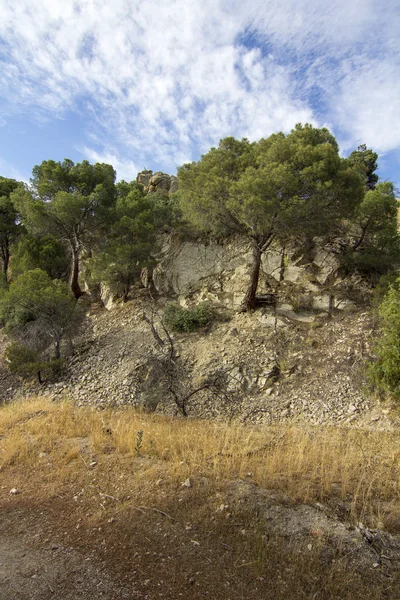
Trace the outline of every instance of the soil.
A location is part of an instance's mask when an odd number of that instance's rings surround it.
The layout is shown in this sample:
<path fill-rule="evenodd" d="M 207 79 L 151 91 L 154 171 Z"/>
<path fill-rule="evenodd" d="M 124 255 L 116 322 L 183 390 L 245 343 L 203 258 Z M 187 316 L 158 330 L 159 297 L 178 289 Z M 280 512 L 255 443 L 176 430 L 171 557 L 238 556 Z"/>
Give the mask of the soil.
<path fill-rule="evenodd" d="M 360 532 L 337 521 L 333 515 L 327 517 L 322 506 L 292 505 L 278 494 L 259 489 L 247 482 L 231 482 L 227 488 L 219 490 L 199 479 L 190 488 L 184 487 L 160 501 L 162 494 L 142 505 L 128 505 L 112 511 L 113 497 L 104 498 L 104 519 L 95 519 L 77 499 L 76 490 L 68 486 L 47 499 L 41 494 L 39 500 L 34 482 L 28 482 L 21 493 L 11 494 L 9 485 L 13 479 L 12 472 L 2 484 L 0 492 L 0 600 L 47 600 L 58 598 L 65 600 L 95 600 L 139 599 L 145 600 L 189 598 L 193 599 L 236 600 L 311 598 L 365 598 L 400 598 L 399 541 L 396 536 L 386 536 L 384 555 L 364 539 Z"/>
<path fill-rule="evenodd" d="M 71 600 L 86 600 L 100 598 L 105 600 L 132 599 L 221 598 L 265 598 L 265 582 L 259 581 L 250 570 L 246 577 L 245 569 L 236 568 L 244 562 L 243 543 L 239 554 L 233 539 L 238 535 L 225 520 L 208 530 L 211 523 L 197 524 L 184 518 L 190 516 L 190 505 L 198 502 L 194 493 L 183 509 L 171 507 L 174 516 L 160 513 L 148 506 L 127 512 L 118 519 L 106 519 L 104 523 L 91 527 L 88 522 L 83 525 L 74 504 L 64 498 L 54 498 L 49 502 L 38 504 L 23 500 L 22 495 L 9 498 L 3 494 L 0 517 L 0 600 L 46 600 L 56 598 Z"/>

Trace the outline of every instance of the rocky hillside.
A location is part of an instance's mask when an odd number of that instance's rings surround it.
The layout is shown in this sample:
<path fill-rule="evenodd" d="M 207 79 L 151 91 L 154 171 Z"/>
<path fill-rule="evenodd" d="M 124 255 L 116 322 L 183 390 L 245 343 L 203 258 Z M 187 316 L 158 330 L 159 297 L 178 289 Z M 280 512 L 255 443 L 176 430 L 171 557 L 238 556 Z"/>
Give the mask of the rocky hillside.
<path fill-rule="evenodd" d="M 334 255 L 325 249 L 311 248 L 296 253 L 287 248 L 275 248 L 264 257 L 258 293 L 262 304 L 254 313 L 238 314 L 237 309 L 246 285 L 251 257 L 247 247 L 240 239 L 224 244 L 181 241 L 175 237 L 165 237 L 157 268 L 146 279 L 147 288 L 137 289 L 128 303 L 117 302 L 106 290 L 102 290 L 103 302 L 83 298 L 88 310 L 83 330 L 76 336 L 74 355 L 69 347 L 64 348 L 67 358 L 59 377 L 40 386 L 33 382 L 27 384 L 10 375 L 3 360 L 0 367 L 1 398 L 5 399 L 29 392 L 44 392 L 56 397 L 68 395 L 81 404 L 113 405 L 132 404 L 170 414 L 186 414 L 190 416 L 240 420 L 244 422 L 269 423 L 277 421 L 302 420 L 315 424 L 330 423 L 353 423 L 389 426 L 390 408 L 380 407 L 367 391 L 363 375 L 364 362 L 370 357 L 375 324 L 373 315 L 365 306 L 367 292 L 358 281 L 342 280 Z M 161 319 L 166 304 L 170 299 L 188 307 L 206 299 L 216 308 L 216 317 L 212 324 L 195 333 L 170 335 L 162 328 Z M 4 348 L 7 340 L 4 336 L 0 342 Z"/>
<path fill-rule="evenodd" d="M 331 423 L 349 423 L 387 427 L 390 423 L 389 407 L 380 407 L 366 391 L 362 371 L 364 361 L 368 356 L 374 325 L 373 318 L 368 311 L 336 313 L 331 317 L 320 315 L 308 315 L 308 320 L 296 320 L 285 314 L 279 314 L 271 307 L 261 308 L 252 314 L 220 313 L 220 320 L 196 333 L 174 335 L 172 339 L 176 356 L 176 369 L 170 377 L 164 351 L 155 340 L 149 324 L 144 317 L 153 319 L 154 310 L 162 314 L 163 300 L 155 304 L 147 297 L 138 297 L 126 304 L 116 305 L 110 312 L 99 305 L 90 307 L 83 332 L 75 341 L 75 355 L 69 357 L 65 363 L 61 379 L 39 386 L 32 384 L 23 386 L 3 370 L 1 379 L 3 397 L 28 392 L 37 393 L 41 391 L 56 397 L 69 395 L 80 404 L 112 405 L 131 404 L 170 414 L 180 414 L 182 401 L 189 416 L 237 419 L 245 422 L 268 423 L 276 421 L 303 420 L 314 424 Z M 161 336 L 166 339 L 156 315 L 153 321 Z"/>

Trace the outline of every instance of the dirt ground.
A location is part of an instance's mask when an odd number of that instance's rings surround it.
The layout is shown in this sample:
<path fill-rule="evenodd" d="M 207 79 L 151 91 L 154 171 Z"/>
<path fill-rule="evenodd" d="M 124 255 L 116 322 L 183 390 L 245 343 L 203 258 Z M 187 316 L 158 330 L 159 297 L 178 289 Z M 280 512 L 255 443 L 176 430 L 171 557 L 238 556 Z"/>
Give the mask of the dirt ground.
<path fill-rule="evenodd" d="M 330 494 L 314 496 L 310 487 L 307 493 L 285 491 L 278 480 L 256 478 L 256 467 L 264 471 L 275 447 L 269 443 L 243 454 L 247 446 L 240 429 L 239 446 L 229 446 L 221 428 L 205 430 L 206 424 L 159 418 L 154 415 L 121 414 L 79 410 L 68 403 L 55 404 L 39 399 L 5 407 L 0 444 L 0 600 L 130 600 L 176 600 L 180 598 L 223 600 L 400 600 L 400 516 L 395 509 L 398 480 L 397 461 L 400 454 L 392 434 L 385 435 L 389 444 L 389 460 L 384 452 L 383 434 L 378 436 L 378 464 L 389 462 L 383 476 L 394 482 L 389 496 L 381 485 L 376 510 L 393 518 L 384 520 L 365 521 L 364 530 L 357 522 L 368 515 L 365 499 L 356 517 L 351 511 L 350 496 L 332 489 Z M 356 493 L 370 494 L 381 471 L 374 469 L 375 450 L 372 456 L 361 447 L 363 474 Z M 293 454 L 290 450 L 291 477 L 317 486 L 322 471 L 318 469 L 317 480 L 312 480 L 311 473 L 292 471 Z M 285 477 L 285 453 L 282 445 L 276 467 L 278 477 Z M 205 443 L 221 435 L 224 450 L 216 453 Z M 245 466 L 240 475 L 222 466 L 231 460 Z M 374 448 L 371 431 L 362 438 Z M 131 451 L 118 450 L 123 441 L 130 444 Z M 180 443 L 180 451 L 174 454 L 172 446 Z M 297 441 L 286 445 L 304 449 Z M 372 481 L 362 488 L 363 476 Z M 131 429 L 124 427 L 133 418 Z"/>
<path fill-rule="evenodd" d="M 213 531 L 187 519 L 191 503 L 197 504 L 196 494 L 192 495 L 184 509 L 170 507 L 172 514 L 165 515 L 150 507 L 140 507 L 133 511 L 128 509 L 121 518 L 110 518 L 92 527 L 78 516 L 75 503 L 62 498 L 54 498 L 49 502 L 38 505 L 25 500 L 26 493 L 8 497 L 3 493 L 0 516 L 0 600 L 45 600 L 55 598 L 70 600 L 114 599 L 199 598 L 265 598 L 265 582 L 248 569 L 247 548 L 232 545 L 236 536 L 228 520 L 216 523 Z"/>
<path fill-rule="evenodd" d="M 400 582 L 397 557 L 384 564 L 378 562 L 375 550 L 358 543 L 353 548 L 339 547 L 336 540 L 315 527 L 308 527 L 305 519 L 274 537 L 274 513 L 282 522 L 290 523 L 294 514 L 310 513 L 310 509 L 277 505 L 268 509 L 269 529 L 259 519 L 261 509 L 272 500 L 258 493 L 258 515 L 251 489 L 243 485 L 231 487 L 230 496 L 223 496 L 205 482 L 177 491 L 175 498 L 167 497 L 160 510 L 160 497 L 154 498 L 154 505 L 129 505 L 113 510 L 113 498 L 103 498 L 104 520 L 95 519 L 77 499 L 76 491 L 69 487 L 40 502 L 36 500 L 35 482 L 30 482 L 21 493 L 10 494 L 11 479 L 2 480 L 0 494 L 0 600 L 47 600 L 58 598 L 65 600 L 169 599 L 185 598 L 223 600 L 243 600 L 291 598 L 323 599 L 336 598 L 400 598 Z M 219 495 L 223 500 L 221 507 L 214 511 Z"/>

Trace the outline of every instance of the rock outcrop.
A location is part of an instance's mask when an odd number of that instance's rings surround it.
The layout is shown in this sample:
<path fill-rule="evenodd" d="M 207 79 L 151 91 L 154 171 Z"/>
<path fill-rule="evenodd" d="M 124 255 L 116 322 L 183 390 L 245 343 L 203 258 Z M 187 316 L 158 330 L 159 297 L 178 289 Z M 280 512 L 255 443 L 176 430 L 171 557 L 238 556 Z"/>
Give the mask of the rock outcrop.
<path fill-rule="evenodd" d="M 225 243 L 182 241 L 177 237 L 169 236 L 164 238 L 158 264 L 153 273 L 154 286 L 161 296 L 177 296 L 182 306 L 188 302 L 208 300 L 235 309 L 239 307 L 248 284 L 252 258 L 251 249 L 244 239 L 237 238 Z M 317 247 L 303 252 L 293 248 L 283 248 L 276 245 L 263 255 L 258 290 L 259 295 L 277 295 L 277 310 L 300 319 L 300 312 L 317 311 L 331 312 L 335 308 L 342 309 L 354 306 L 344 292 L 343 280 L 339 276 L 339 263 L 335 256 L 327 250 Z"/>
<path fill-rule="evenodd" d="M 144 187 L 144 191 L 149 194 L 158 192 L 164 195 L 168 195 L 177 191 L 178 187 L 177 182 L 177 178 L 162 172 L 156 172 L 154 173 L 150 170 L 145 170 L 137 174 L 136 181 Z"/>

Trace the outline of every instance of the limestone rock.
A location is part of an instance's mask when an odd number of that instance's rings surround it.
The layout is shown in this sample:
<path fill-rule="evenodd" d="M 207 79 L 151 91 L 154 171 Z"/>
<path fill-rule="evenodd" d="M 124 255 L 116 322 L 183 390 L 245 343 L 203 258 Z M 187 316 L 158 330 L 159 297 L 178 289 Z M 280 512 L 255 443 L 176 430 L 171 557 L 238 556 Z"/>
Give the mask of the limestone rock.
<path fill-rule="evenodd" d="M 111 310 L 115 305 L 117 299 L 115 295 L 105 283 L 101 283 L 100 286 L 100 298 L 102 302 L 107 310 Z"/>
<path fill-rule="evenodd" d="M 249 243 L 244 238 L 236 238 L 224 243 L 193 241 L 182 241 L 170 236 L 164 238 L 159 262 L 153 273 L 153 282 L 158 293 L 162 295 L 176 294 L 184 302 L 187 297 L 196 302 L 209 300 L 235 309 L 239 307 L 248 284 L 252 261 L 252 255 Z M 299 253 L 289 249 L 284 250 L 277 245 L 272 247 L 263 255 L 258 290 L 259 295 L 267 294 L 279 289 L 279 296 L 285 295 L 285 289 L 293 296 L 292 300 L 299 305 L 307 304 L 302 311 L 312 310 L 329 312 L 330 308 L 341 307 L 345 304 L 331 297 L 331 286 L 325 290 L 321 281 L 326 281 L 330 276 L 330 282 L 336 277 L 337 263 L 334 258 L 330 259 L 322 251 L 317 254 L 318 263 L 311 263 L 299 258 Z M 284 306 L 281 299 L 280 313 L 295 320 L 307 322 L 313 319 L 308 315 L 300 315 L 298 310 L 293 310 L 294 304 Z"/>
<path fill-rule="evenodd" d="M 156 172 L 150 179 L 149 183 L 148 192 L 149 194 L 157 192 L 160 192 L 168 196 L 171 185 L 171 177 L 167 174 L 160 172 Z"/>
<path fill-rule="evenodd" d="M 170 187 L 169 192 L 171 193 L 175 193 L 178 189 L 178 181 L 176 177 L 175 176 L 171 176 L 170 179 Z"/>
<path fill-rule="evenodd" d="M 153 173 L 151 170 L 145 170 L 137 174 L 136 180 L 139 184 L 143 185 L 146 192 L 147 192 L 151 177 L 152 177 Z"/>
<path fill-rule="evenodd" d="M 143 186 L 145 193 L 151 194 L 156 192 L 161 193 L 167 196 L 172 193 L 176 192 L 178 188 L 178 181 L 176 176 L 171 176 L 165 173 L 158 171 L 154 173 L 152 170 L 145 170 L 137 174 L 136 181 Z"/>

